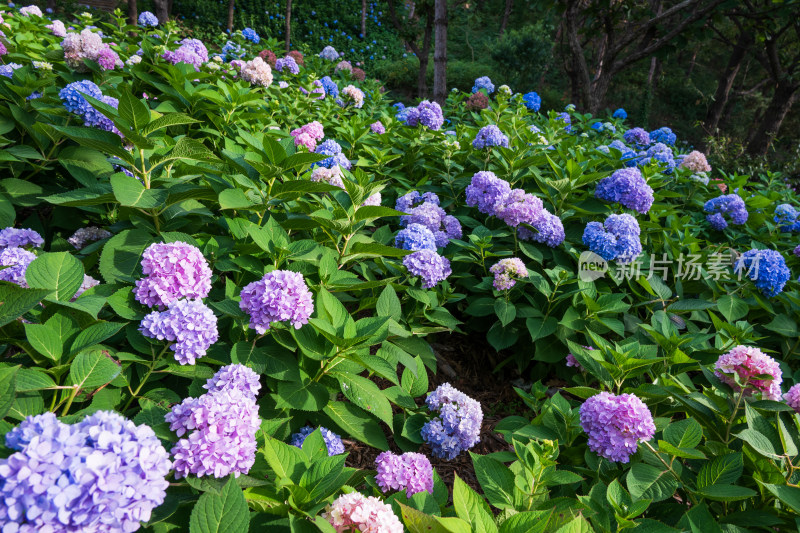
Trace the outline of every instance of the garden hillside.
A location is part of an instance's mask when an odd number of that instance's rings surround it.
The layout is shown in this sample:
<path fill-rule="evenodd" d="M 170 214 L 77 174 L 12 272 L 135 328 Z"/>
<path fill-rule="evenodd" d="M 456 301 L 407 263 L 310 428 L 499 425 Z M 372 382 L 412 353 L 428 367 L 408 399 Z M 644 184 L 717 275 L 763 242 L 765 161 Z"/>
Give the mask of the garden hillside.
<path fill-rule="evenodd" d="M 193 35 L 145 10 L 130 25 L 119 10 L 102 21 L 89 13 L 49 14 L 34 6 L 3 5 L 0 10 L 0 435 L 0 525 L 3 532 L 372 532 L 721 532 L 796 531 L 800 522 L 800 282 L 800 202 L 781 172 L 744 173 L 712 164 L 666 122 L 645 129 L 621 107 L 609 112 L 550 104 L 531 88 L 506 86 L 502 70 L 480 72 L 465 90 L 449 90 L 442 104 L 429 100 L 394 102 L 370 69 L 331 44 L 286 52 L 257 28 L 242 25 L 220 40 Z"/>

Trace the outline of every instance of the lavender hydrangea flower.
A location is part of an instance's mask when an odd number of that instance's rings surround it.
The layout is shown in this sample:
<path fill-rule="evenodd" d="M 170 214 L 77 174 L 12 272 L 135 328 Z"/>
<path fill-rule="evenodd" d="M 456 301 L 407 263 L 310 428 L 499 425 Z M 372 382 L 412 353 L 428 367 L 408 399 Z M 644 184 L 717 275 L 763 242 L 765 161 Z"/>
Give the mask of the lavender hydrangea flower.
<path fill-rule="evenodd" d="M 531 240 L 542 243 L 552 248 L 556 247 L 563 243 L 565 239 L 565 231 L 561 219 L 544 208 L 539 217 L 529 224 L 535 228 L 536 232 L 530 231 L 527 227 L 521 226 L 518 229 L 518 235 L 521 240 Z"/>
<path fill-rule="evenodd" d="M 338 59 L 339 53 L 331 46 L 327 46 L 320 52 L 319 56 L 320 58 L 331 61 Z"/>
<path fill-rule="evenodd" d="M 763 399 L 776 401 L 780 400 L 781 394 L 782 373 L 779 363 L 774 359 L 761 352 L 757 347 L 741 346 L 735 347 L 727 353 L 720 356 L 715 364 L 715 375 L 738 392 L 741 388 L 734 378 L 734 374 L 738 376 L 740 383 L 745 383 L 745 394 L 751 395 L 755 392 L 760 392 Z M 763 379 L 756 378 L 756 376 L 770 376 Z"/>
<path fill-rule="evenodd" d="M 285 71 L 292 74 L 298 74 L 300 69 L 296 62 L 294 58 L 290 56 L 286 56 L 276 60 L 275 69 L 279 72 L 283 72 Z"/>
<path fill-rule="evenodd" d="M 721 195 L 708 201 L 704 205 L 704 210 L 707 214 L 706 219 L 714 229 L 721 231 L 728 227 L 728 219 L 730 219 L 730 223 L 737 225 L 745 224 L 748 218 L 748 213 L 743 199 L 736 194 Z"/>
<path fill-rule="evenodd" d="M 84 274 L 83 280 L 80 287 L 78 289 L 75 294 L 69 301 L 74 301 L 80 297 L 85 291 L 100 284 L 100 282 L 88 275 Z"/>
<path fill-rule="evenodd" d="M 395 239 L 395 247 L 407 250 L 415 251 L 426 250 L 436 251 L 437 246 L 435 237 L 432 231 L 422 224 L 415 223 L 411 223 L 404 229 L 399 232 Z"/>
<path fill-rule="evenodd" d="M 648 212 L 654 200 L 652 188 L 647 183 L 638 169 L 634 168 L 626 168 L 615 171 L 612 175 L 602 179 L 598 184 L 595 193 L 597 198 L 613 203 L 617 203 L 643 214 Z"/>
<path fill-rule="evenodd" d="M 23 248 L 28 246 L 40 248 L 43 244 L 44 240 L 38 232 L 26 228 L 20 229 L 8 227 L 0 231 L 0 250 L 5 248 L 16 247 Z"/>
<path fill-rule="evenodd" d="M 516 278 L 526 278 L 528 274 L 527 268 L 521 259 L 515 257 L 503 259 L 494 264 L 488 271 L 494 275 L 493 285 L 495 289 L 499 291 L 504 290 L 508 290 L 514 287 L 516 283 Z"/>
<path fill-rule="evenodd" d="M 138 18 L 138 25 L 145 27 L 154 27 L 158 26 L 159 22 L 157 17 L 151 12 L 147 11 L 143 11 Z"/>
<path fill-rule="evenodd" d="M 441 108 L 438 103 L 424 100 L 415 107 L 411 107 L 403 109 L 406 112 L 404 120 L 407 125 L 414 127 L 420 124 L 427 127 L 432 130 L 439 130 L 442 126 L 444 122 L 443 113 Z"/>
<path fill-rule="evenodd" d="M 421 435 L 424 441 L 430 445 L 434 456 L 451 460 L 462 452 L 471 448 L 479 442 L 483 413 L 479 403 L 453 387 L 448 383 L 443 383 L 426 398 L 426 405 L 431 412 L 436 412 L 437 416 L 425 424 L 421 430 Z"/>
<path fill-rule="evenodd" d="M 417 191 L 410 191 L 396 200 L 395 210 L 408 213 L 414 207 L 423 203 L 431 203 L 438 206 L 440 201 L 437 195 L 431 192 L 426 192 L 421 194 Z M 403 217 L 401 217 L 401 226 L 403 223 Z"/>
<path fill-rule="evenodd" d="M 736 263 L 734 271 L 740 276 L 744 273 L 751 279 L 764 296 L 773 297 L 781 293 L 784 286 L 791 276 L 790 272 L 782 255 L 774 250 L 765 250 L 751 249 L 742 255 Z"/>
<path fill-rule="evenodd" d="M 169 304 L 168 310 L 162 312 L 154 311 L 142 319 L 139 329 L 144 336 L 161 340 L 166 340 L 173 343 L 169 347 L 174 353 L 175 359 L 182 365 L 193 365 L 196 359 L 205 356 L 207 350 L 219 337 L 217 326 L 217 319 L 212 310 L 199 300 L 179 300 Z"/>
<path fill-rule="evenodd" d="M 336 165 L 348 170 L 351 169 L 351 163 L 343 153 L 340 145 L 336 141 L 329 139 L 317 146 L 315 153 L 329 156 L 329 157 L 314 164 L 327 168 L 331 168 Z"/>
<path fill-rule="evenodd" d="M 385 451 L 377 456 L 375 461 L 377 473 L 375 480 L 382 492 L 405 490 L 408 498 L 417 493 L 425 491 L 433 494 L 433 469 L 431 463 L 425 455 L 413 452 L 408 452 L 398 456 L 389 451 Z"/>
<path fill-rule="evenodd" d="M 196 71 L 200 71 L 200 66 L 208 62 L 209 58 L 207 49 L 203 43 L 197 39 L 186 38 L 179 42 L 179 48 L 173 51 L 167 51 L 163 53 L 162 57 L 167 61 L 173 64 L 184 63 L 192 65 Z"/>
<path fill-rule="evenodd" d="M 524 104 L 526 108 L 537 113 L 540 109 L 541 105 L 541 97 L 535 92 L 530 92 L 523 95 L 522 99 Z"/>
<path fill-rule="evenodd" d="M 94 226 L 88 226 L 90 227 L 79 228 L 67 241 L 77 249 L 79 250 L 83 248 L 89 243 L 108 238 L 112 236 L 110 232 L 104 229 Z"/>
<path fill-rule="evenodd" d="M 623 137 L 626 143 L 636 145 L 640 147 L 646 146 L 650 144 L 650 137 L 647 131 L 641 128 L 637 127 L 629 130 L 624 133 Z"/>
<path fill-rule="evenodd" d="M 516 228 L 522 223 L 527 223 L 533 225 L 541 215 L 544 208 L 541 199 L 531 194 L 527 193 L 522 189 L 514 189 L 497 200 L 494 206 L 494 215 L 501 219 L 508 225 Z"/>
<path fill-rule="evenodd" d="M 309 316 L 313 313 L 313 297 L 307 286 L 302 274 L 286 270 L 275 270 L 264 275 L 263 279 L 248 284 L 241 292 L 240 308 L 250 316 L 250 327 L 263 335 L 269 329 L 272 322 L 289 322 L 296 330 L 308 323 Z"/>
<path fill-rule="evenodd" d="M 495 125 L 488 125 L 480 129 L 472 144 L 475 149 L 479 149 L 488 148 L 496 146 L 507 148 L 509 147 L 509 138 Z"/>
<path fill-rule="evenodd" d="M 340 436 L 323 427 L 318 427 L 321 433 L 327 449 L 329 457 L 330 456 L 341 454 L 345 452 L 345 448 Z M 290 442 L 291 445 L 301 448 L 307 437 L 316 430 L 310 426 L 305 426 L 292 435 Z"/>
<path fill-rule="evenodd" d="M 425 288 L 431 288 L 448 277 L 452 273 L 449 260 L 434 251 L 428 250 L 421 250 L 408 255 L 403 258 L 403 264 L 408 269 L 409 273 L 422 278 L 422 286 Z"/>
<path fill-rule="evenodd" d="M 580 420 L 583 430 L 587 433 L 589 449 L 612 461 L 628 463 L 631 457 L 638 449 L 638 441 L 648 441 L 653 438 L 656 430 L 650 410 L 639 398 L 632 394 L 622 394 L 617 396 L 604 391 L 584 401 L 580 409 Z"/>
<path fill-rule="evenodd" d="M 37 258 L 34 254 L 22 248 L 14 247 L 0 249 L 0 267 L 5 267 L 0 269 L 0 281 L 7 281 L 18 285 L 24 288 L 28 287 L 25 276 L 27 268 L 32 261 Z"/>
<path fill-rule="evenodd" d="M 800 414 L 800 383 L 794 385 L 789 389 L 787 393 L 782 396 L 787 405 L 793 409 L 796 413 Z"/>
<path fill-rule="evenodd" d="M 373 133 L 378 134 L 382 134 L 386 131 L 384 126 L 381 121 L 376 121 L 370 125 L 370 129 Z"/>
<path fill-rule="evenodd" d="M 137 280 L 134 291 L 136 300 L 149 307 L 166 307 L 177 300 L 184 298 L 194 299 L 206 297 L 211 289 L 211 270 L 199 249 L 189 244 L 180 241 L 171 243 L 158 243 L 150 245 L 143 253 L 141 262 L 142 270 L 146 277 Z"/>
<path fill-rule="evenodd" d="M 6 436 L 6 444 L 17 451 L 5 459 L 0 459 L 0 513 L 5 531 L 98 531 L 120 533 L 135 531 L 150 518 L 152 510 L 163 503 L 169 483 L 165 479 L 171 467 L 167 452 L 151 428 L 145 425 L 137 425 L 118 414 L 108 411 L 98 411 L 77 424 L 69 425 L 59 422 L 53 413 L 30 416 Z"/>
<path fill-rule="evenodd" d="M 662 143 L 671 146 L 675 144 L 676 140 L 676 136 L 673 132 L 669 127 L 662 127 L 649 133 L 649 136 L 651 143 Z"/>
<path fill-rule="evenodd" d="M 479 211 L 484 214 L 493 215 L 495 211 L 495 206 L 503 197 L 511 192 L 511 188 L 508 182 L 499 178 L 491 171 L 480 171 L 473 175 L 470 185 L 466 189 L 466 202 L 468 206 L 477 206 Z"/>
<path fill-rule="evenodd" d="M 583 235 L 583 242 L 590 250 L 606 260 L 616 260 L 620 263 L 624 264 L 632 262 L 643 251 L 639 236 L 640 230 L 638 223 L 634 217 L 628 214 L 612 214 L 606 220 L 604 224 L 597 222 L 588 222 Z"/>
<path fill-rule="evenodd" d="M 476 93 L 482 89 L 486 91 L 489 94 L 493 93 L 495 89 L 494 85 L 491 81 L 489 77 L 485 76 L 476 79 L 473 87 L 471 92 Z"/>
<path fill-rule="evenodd" d="M 244 395 L 255 401 L 261 386 L 258 374 L 248 367 L 240 364 L 232 364 L 220 368 L 207 382 L 203 387 L 211 393 L 223 390 L 238 390 Z"/>

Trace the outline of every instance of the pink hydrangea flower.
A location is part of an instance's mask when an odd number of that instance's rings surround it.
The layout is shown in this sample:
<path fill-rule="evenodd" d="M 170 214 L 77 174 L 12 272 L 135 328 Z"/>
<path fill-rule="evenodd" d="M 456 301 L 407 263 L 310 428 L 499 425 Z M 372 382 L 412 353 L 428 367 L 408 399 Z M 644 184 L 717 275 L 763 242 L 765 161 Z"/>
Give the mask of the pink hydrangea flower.
<path fill-rule="evenodd" d="M 136 286 L 134 290 L 136 300 L 149 307 L 165 307 L 182 298 L 205 298 L 211 290 L 211 270 L 201 252 L 198 248 L 183 242 L 172 243 L 158 243 L 149 246 L 143 254 L 141 262 L 143 273 L 147 276 L 136 281 Z"/>
<path fill-rule="evenodd" d="M 394 513 L 391 506 L 372 496 L 367 497 L 357 492 L 342 494 L 332 504 L 328 505 L 322 517 L 330 523 L 338 533 L 351 532 L 355 531 L 363 533 L 403 533 L 403 525 Z"/>
<path fill-rule="evenodd" d="M 648 408 L 639 398 L 632 394 L 622 394 L 617 396 L 607 392 L 602 392 L 587 399 L 580 408 L 580 423 L 588 438 L 589 449 L 612 461 L 628 463 L 631 457 L 638 449 L 638 441 L 647 441 L 653 438 L 656 430 L 651 413 Z"/>
<path fill-rule="evenodd" d="M 715 365 L 715 375 L 738 392 L 742 389 L 736 382 L 734 375 L 738 376 L 740 382 L 746 382 L 745 394 L 751 394 L 756 391 L 761 392 L 762 398 L 776 401 L 780 400 L 781 394 L 782 372 L 777 361 L 761 352 L 758 348 L 747 346 L 737 346 L 729 352 L 720 356 Z M 763 379 L 756 379 L 755 376 L 770 376 Z"/>

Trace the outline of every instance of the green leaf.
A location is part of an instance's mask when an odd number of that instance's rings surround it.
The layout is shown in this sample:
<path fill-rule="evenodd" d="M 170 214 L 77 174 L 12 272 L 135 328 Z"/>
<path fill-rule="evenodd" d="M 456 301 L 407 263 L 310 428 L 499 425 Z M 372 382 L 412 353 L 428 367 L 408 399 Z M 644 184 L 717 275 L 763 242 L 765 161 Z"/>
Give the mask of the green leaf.
<path fill-rule="evenodd" d="M 531 336 L 532 342 L 534 342 L 538 340 L 554 333 L 557 327 L 557 320 L 553 317 L 549 317 L 544 320 L 540 318 L 528 318 L 526 321 L 526 325 Z"/>
<path fill-rule="evenodd" d="M 402 308 L 401 303 L 392 285 L 387 285 L 380 294 L 376 304 L 376 311 L 378 316 L 389 317 L 393 318 L 396 321 L 400 321 L 402 317 Z"/>
<path fill-rule="evenodd" d="M 120 95 L 118 107 L 119 116 L 133 127 L 134 132 L 141 133 L 146 125 L 150 122 L 150 112 L 146 104 L 134 97 L 127 87 L 120 91 Z"/>
<path fill-rule="evenodd" d="M 497 527 L 494 521 L 493 516 L 489 507 L 480 495 L 479 495 L 464 482 L 463 482 L 457 474 L 454 476 L 453 495 L 453 504 L 457 516 L 471 524 L 473 531 L 491 533 L 497 532 Z"/>
<path fill-rule="evenodd" d="M 699 473 L 697 479 L 697 486 L 701 489 L 708 486 L 719 484 L 733 484 L 739 479 L 743 471 L 743 456 L 741 452 L 737 452 L 716 457 L 711 461 L 704 464 Z"/>
<path fill-rule="evenodd" d="M 332 401 L 322 410 L 334 423 L 346 433 L 362 442 L 380 450 L 385 451 L 389 449 L 389 445 L 383 432 L 377 421 L 367 415 L 363 410 L 351 403 L 339 401 Z"/>
<path fill-rule="evenodd" d="M 40 324 L 24 324 L 26 337 L 36 351 L 53 361 L 58 362 L 63 352 L 63 347 L 62 340 L 58 333 L 46 325 Z"/>
<path fill-rule="evenodd" d="M 4 418 L 14 403 L 16 398 L 16 377 L 18 372 L 21 367 L 18 365 L 11 367 L 0 367 L 0 420 Z"/>
<path fill-rule="evenodd" d="M 734 296 L 724 295 L 717 299 L 718 308 L 721 314 L 727 319 L 729 323 L 732 323 L 746 315 L 749 309 L 749 307 L 745 301 Z"/>
<path fill-rule="evenodd" d="M 798 337 L 798 330 L 796 322 L 784 314 L 778 314 L 770 323 L 763 326 L 765 328 L 786 337 Z"/>
<path fill-rule="evenodd" d="M 0 328 L 23 315 L 39 303 L 53 291 L 45 289 L 24 289 L 15 285 L 9 284 L 5 285 L 0 285 Z"/>
<path fill-rule="evenodd" d="M 220 209 L 242 209 L 247 208 L 253 205 L 242 190 L 237 188 L 232 188 L 230 189 L 226 189 L 220 192 L 218 202 L 219 200 Z"/>
<path fill-rule="evenodd" d="M 674 494 L 678 484 L 674 477 L 667 471 L 645 463 L 635 463 L 631 468 L 626 478 L 629 491 L 634 500 L 645 499 L 649 499 L 655 502 L 661 501 L 669 498 Z"/>
<path fill-rule="evenodd" d="M 267 437 L 264 444 L 262 451 L 266 460 L 270 467 L 279 478 L 284 478 L 298 481 L 305 466 L 304 454 L 302 450 L 294 446 L 285 443 L 271 437 Z"/>
<path fill-rule="evenodd" d="M 416 372 L 412 371 L 412 369 L 407 367 L 404 369 L 401 380 L 401 387 L 405 390 L 413 397 L 420 396 L 428 392 L 429 383 L 426 369 L 422 360 L 418 355 L 414 359 L 416 363 Z"/>
<path fill-rule="evenodd" d="M 514 505 L 514 475 L 511 470 L 502 463 L 490 457 L 476 454 L 470 452 L 474 467 L 475 473 L 479 481 L 485 495 L 491 505 L 500 509 L 511 509 Z"/>
<path fill-rule="evenodd" d="M 467 522 L 460 518 L 450 517 L 444 518 L 427 514 L 402 503 L 397 502 L 401 509 L 403 521 L 408 529 L 412 533 L 471 533 L 471 529 Z"/>
<path fill-rule="evenodd" d="M 772 494 L 796 513 L 800 514 L 800 488 L 786 485 L 778 485 L 762 483 L 763 486 L 769 490 Z"/>
<path fill-rule="evenodd" d="M 698 490 L 697 493 L 706 498 L 711 500 L 728 502 L 741 500 L 757 496 L 757 492 L 749 488 L 739 486 L 722 484 L 723 485 L 710 485 Z"/>
<path fill-rule="evenodd" d="M 191 513 L 189 525 L 189 533 L 247 533 L 249 529 L 250 514 L 247 503 L 241 488 L 232 476 L 219 493 L 207 492 L 200 496 Z"/>
<path fill-rule="evenodd" d="M 780 446 L 780 443 L 772 443 L 768 437 L 753 429 L 748 428 L 740 432 L 737 436 L 746 442 L 757 452 L 769 458 L 775 459 L 779 458 L 776 446 Z"/>
<path fill-rule="evenodd" d="M 67 252 L 45 253 L 38 257 L 28 266 L 25 275 L 29 287 L 36 289 L 46 289 L 56 292 L 57 299 L 61 301 L 68 301 L 73 298 L 83 282 L 84 270 L 82 264 L 74 257 Z"/>
<path fill-rule="evenodd" d="M 93 389 L 110 382 L 120 374 L 121 368 L 108 354 L 105 350 L 96 349 L 79 353 L 75 358 L 70 366 L 69 376 L 71 384 L 77 386 L 81 389 Z"/>
<path fill-rule="evenodd" d="M 513 321 L 516 316 L 516 308 L 514 304 L 502 298 L 495 299 L 494 307 L 495 313 L 504 327 Z"/>
<path fill-rule="evenodd" d="M 142 209 L 154 209 L 162 207 L 166 202 L 168 195 L 168 191 L 161 189 L 147 189 L 140 181 L 135 178 L 122 173 L 118 173 L 111 176 L 110 181 L 114 195 L 117 200 L 121 205 L 129 207 L 136 207 Z"/>
<path fill-rule="evenodd" d="M 345 397 L 355 404 L 369 413 L 373 414 L 390 427 L 392 426 L 392 410 L 391 405 L 377 385 L 369 379 L 356 375 L 334 372 L 330 374 L 339 381 L 341 390 Z"/>
<path fill-rule="evenodd" d="M 188 115 L 181 113 L 169 113 L 152 120 L 141 132 L 142 135 L 146 136 L 153 132 L 167 127 L 174 126 L 191 124 L 201 122 L 195 119 L 194 119 Z"/>
<path fill-rule="evenodd" d="M 699 444 L 702 439 L 703 433 L 701 426 L 693 417 L 670 424 L 664 431 L 664 439 L 677 448 L 694 448 Z"/>
<path fill-rule="evenodd" d="M 127 323 L 103 322 L 98 322 L 80 331 L 76 337 L 70 349 L 70 353 L 74 354 L 87 348 L 100 343 L 116 334 Z"/>
<path fill-rule="evenodd" d="M 281 382 L 276 385 L 277 394 L 273 395 L 276 401 L 276 408 L 284 408 L 288 407 L 305 411 L 319 411 L 329 402 L 329 394 L 327 388 L 316 382 L 309 381 L 305 383 L 299 382 Z"/>
<path fill-rule="evenodd" d="M 154 240 L 147 231 L 135 229 L 133 230 L 126 230 L 108 240 L 105 244 L 100 258 L 99 267 L 101 273 L 106 282 L 110 284 L 121 282 L 133 282 L 141 273 L 140 261 L 144 251 Z"/>

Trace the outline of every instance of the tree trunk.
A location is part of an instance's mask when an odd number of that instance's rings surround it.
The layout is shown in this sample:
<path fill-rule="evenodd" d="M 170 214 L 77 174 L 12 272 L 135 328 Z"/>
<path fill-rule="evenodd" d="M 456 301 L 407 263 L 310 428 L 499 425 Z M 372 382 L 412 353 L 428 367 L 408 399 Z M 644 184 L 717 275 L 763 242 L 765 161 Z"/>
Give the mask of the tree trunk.
<path fill-rule="evenodd" d="M 138 17 L 137 0 L 127 0 L 127 5 L 128 19 L 129 23 L 133 25 L 137 25 Z M 51 3 L 48 1 L 48 5 Z"/>
<path fill-rule="evenodd" d="M 747 152 L 752 155 L 765 156 L 772 142 L 779 132 L 782 123 L 797 97 L 800 84 L 793 84 L 789 79 L 780 79 L 776 86 L 771 100 L 757 129 L 754 133 L 747 147 Z"/>
<path fill-rule="evenodd" d="M 229 0 L 228 6 L 227 27 L 228 31 L 231 32 L 233 31 L 234 22 L 235 0 Z"/>
<path fill-rule="evenodd" d="M 367 5 L 367 0 L 362 0 L 361 19 L 361 38 L 366 40 L 366 27 Z"/>
<path fill-rule="evenodd" d="M 505 7 L 503 17 L 501 23 L 499 34 L 499 37 L 502 38 L 505 30 L 507 26 L 508 21 L 512 8 L 513 0 L 505 0 Z"/>
<path fill-rule="evenodd" d="M 447 31 L 448 27 L 447 4 L 447 0 L 435 0 L 435 14 L 434 18 L 435 34 L 434 63 L 434 98 L 440 105 L 444 104 L 447 94 L 447 83 L 446 79 L 447 61 Z"/>
<path fill-rule="evenodd" d="M 291 22 L 292 4 L 292 0 L 287 0 L 287 4 L 285 20 L 285 50 L 287 53 L 290 51 L 291 31 Z"/>
<path fill-rule="evenodd" d="M 718 83 L 712 104 L 708 111 L 704 125 L 706 130 L 709 134 L 714 135 L 717 129 L 736 77 L 744 60 L 747 50 L 754 42 L 753 36 L 748 30 L 740 34 L 734 47 L 728 62 L 724 70 L 718 79 Z"/>
<path fill-rule="evenodd" d="M 154 0 L 154 2 L 156 13 L 155 13 L 158 19 L 160 24 L 164 24 L 168 21 L 170 12 L 170 8 L 168 0 Z"/>

